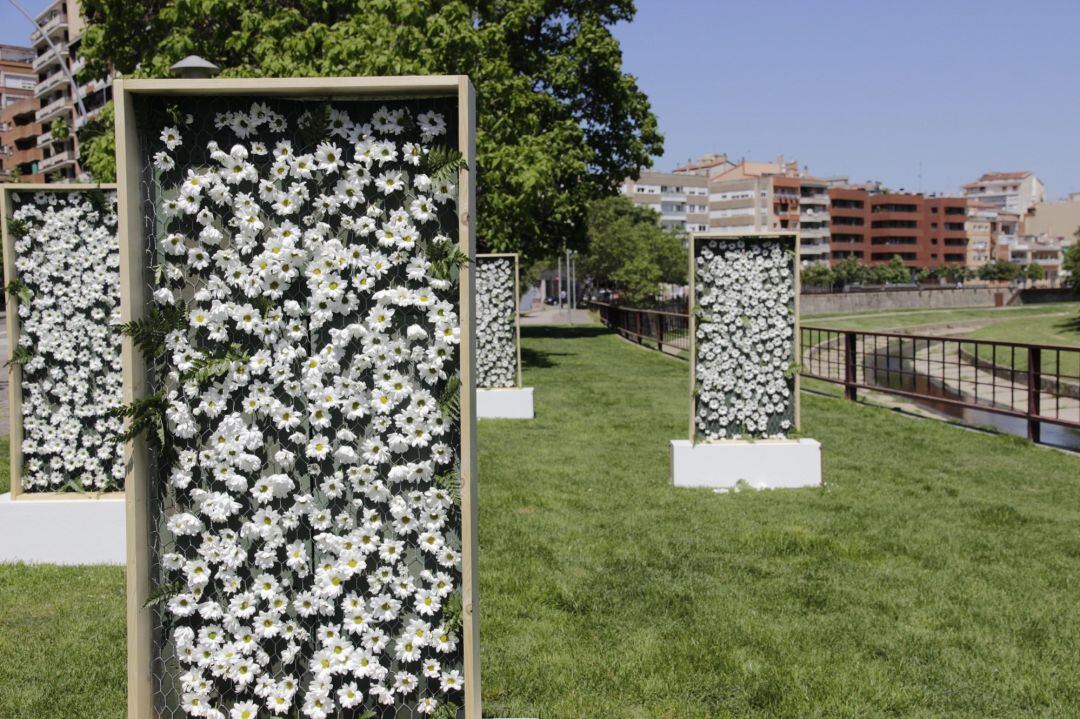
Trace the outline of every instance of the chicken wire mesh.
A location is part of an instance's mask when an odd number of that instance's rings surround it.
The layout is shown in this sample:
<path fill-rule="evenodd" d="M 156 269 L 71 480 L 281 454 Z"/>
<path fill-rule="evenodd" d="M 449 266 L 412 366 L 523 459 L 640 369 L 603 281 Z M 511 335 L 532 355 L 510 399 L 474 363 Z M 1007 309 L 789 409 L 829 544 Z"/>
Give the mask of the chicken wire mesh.
<path fill-rule="evenodd" d="M 22 366 L 17 387 L 20 403 L 22 469 L 18 481 L 23 492 L 91 492 L 123 490 L 123 444 L 117 440 L 123 421 L 113 413 L 122 402 L 122 376 L 120 364 L 118 248 L 115 190 L 89 186 L 84 190 L 11 190 L 8 235 L 15 273 L 6 287 L 12 299 L 8 310 L 18 312 L 17 335 L 9 339 L 13 344 L 12 362 Z"/>
<path fill-rule="evenodd" d="M 507 256 L 478 255 L 476 259 L 476 362 L 477 386 L 481 388 L 512 388 L 518 386 L 517 308 L 516 287 L 516 258 Z"/>
<path fill-rule="evenodd" d="M 796 251 L 794 237 L 715 240 L 700 238 L 694 243 L 695 261 L 695 369 L 695 438 L 700 441 L 746 438 L 784 438 L 796 425 L 795 305 Z"/>
<path fill-rule="evenodd" d="M 456 265 L 446 257 L 457 231 L 455 172 L 431 173 L 430 197 L 418 190 L 427 162 L 410 163 L 408 153 L 457 147 L 457 102 L 447 98 L 355 100 L 134 95 L 145 255 L 143 278 L 152 320 L 172 326 L 147 360 L 148 392 L 169 408 L 158 442 L 151 441 L 149 501 L 154 706 L 161 717 L 213 716 L 249 699 L 258 705 L 257 716 L 405 717 L 462 715 L 460 450 L 462 425 L 454 402 L 460 383 L 457 344 L 434 336 L 455 321 L 459 308 Z M 227 494 L 238 505 L 230 515 L 209 523 L 214 537 L 176 532 L 179 515 L 199 515 L 209 495 Z M 211 181 L 201 208 L 193 212 L 171 208 L 184 197 L 176 187 L 212 172 L 244 174 L 235 183 Z M 228 637 L 227 647 L 255 644 L 246 654 L 260 678 L 240 683 L 237 656 L 224 656 L 206 631 Z M 286 246 L 299 251 L 258 282 L 230 281 L 229 272 L 259 274 L 261 258 Z M 238 304 L 242 311 L 208 332 L 195 315 L 215 301 Z M 339 171 L 297 168 L 304 158 L 317 155 L 329 141 L 341 154 Z M 214 445 L 235 440 L 250 469 L 246 472 L 212 457 Z M 262 228 L 252 232 L 205 211 L 215 206 L 233 211 L 239 204 Z M 420 305 L 399 305 L 372 330 L 384 298 L 405 287 Z M 409 191 L 396 195 L 376 189 L 372 170 L 398 172 Z M 333 346 L 319 389 L 338 393 L 329 399 L 312 395 L 311 363 Z M 411 229 L 360 226 L 365 217 L 384 219 L 403 209 L 412 216 Z M 305 251 L 337 242 L 345 265 L 317 264 Z M 349 670 L 321 673 L 345 639 L 353 639 Z M 375 445 L 393 461 L 357 460 L 343 448 Z M 419 621 L 427 635 L 417 653 L 396 648 Z M 237 622 L 236 601 L 252 588 L 256 610 Z M 446 544 L 436 553 L 420 546 L 422 527 Z M 395 683 L 408 673 L 415 685 L 400 691 L 370 665 L 376 662 Z M 287 177 L 278 177 L 281 142 L 291 143 Z M 445 122 L 434 137 L 419 119 L 436 112 Z M 409 386 L 409 406 L 397 408 L 391 385 Z M 241 331 L 245 323 L 282 326 L 280 334 Z M 251 519 L 280 523 L 263 542 Z M 363 699 L 349 707 L 339 692 L 350 683 Z M 288 492 L 259 487 L 283 476 L 294 484 Z M 400 412 L 391 416 L 377 409 L 385 394 Z M 408 439 L 417 422 L 427 427 L 428 440 Z M 200 585 L 191 581 L 193 568 L 216 576 Z M 257 593 L 267 576 L 278 583 L 279 592 Z M 177 627 L 195 632 L 196 642 L 177 641 Z M 290 338 L 291 359 L 279 359 L 282 337 Z M 334 297 L 327 284 L 337 280 L 351 288 Z M 363 156 L 385 150 L 388 142 L 396 151 L 391 159 Z M 296 209 L 281 213 L 282 194 L 291 194 Z M 176 602 L 192 602 L 192 614 L 176 615 Z M 341 187 L 345 175 L 369 177 L 351 187 Z M 380 557 L 393 542 L 402 542 L 392 560 Z M 431 216 L 420 222 L 416 202 L 425 202 Z M 288 190 L 299 182 L 312 188 L 306 195 Z M 359 615 L 370 629 L 349 631 Z M 325 434 L 333 454 L 317 449 Z M 281 243 L 282 232 L 295 233 L 295 242 Z M 241 418 L 231 429 L 217 418 Z M 378 538 L 379 554 L 363 551 Z M 262 380 L 261 361 L 274 381 Z"/>

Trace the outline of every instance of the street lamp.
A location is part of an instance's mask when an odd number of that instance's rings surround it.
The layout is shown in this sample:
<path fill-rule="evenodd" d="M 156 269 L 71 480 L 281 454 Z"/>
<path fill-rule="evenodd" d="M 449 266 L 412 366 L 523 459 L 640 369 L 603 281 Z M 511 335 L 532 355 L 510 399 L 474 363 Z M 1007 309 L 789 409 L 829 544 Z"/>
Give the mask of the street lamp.
<path fill-rule="evenodd" d="M 214 64 L 196 55 L 189 55 L 171 66 L 170 69 L 176 77 L 183 79 L 208 79 L 220 73 L 220 68 Z"/>

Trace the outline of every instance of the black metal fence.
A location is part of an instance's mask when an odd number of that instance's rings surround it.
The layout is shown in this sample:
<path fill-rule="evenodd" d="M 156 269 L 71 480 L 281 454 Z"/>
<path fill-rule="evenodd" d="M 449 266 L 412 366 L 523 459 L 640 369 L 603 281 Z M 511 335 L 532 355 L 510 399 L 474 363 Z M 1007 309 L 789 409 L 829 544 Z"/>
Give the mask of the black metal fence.
<path fill-rule="evenodd" d="M 860 390 L 870 390 L 907 398 L 974 424 L 996 424 L 1008 431 L 1026 435 L 1030 439 L 1080 449 L 1080 347 L 1061 346 L 850 330 L 805 326 L 800 329 L 800 375 L 842 386 L 847 399 L 856 399 Z M 589 307 L 598 312 L 603 324 L 635 342 L 672 354 L 687 356 L 690 349 L 689 318 L 687 314 L 643 309 L 593 302 Z M 1044 439 L 1043 424 L 1054 426 L 1054 438 Z"/>
<path fill-rule="evenodd" d="M 690 347 L 689 324 L 689 316 L 685 313 L 633 308 L 599 302 L 591 302 L 588 307 L 598 312 L 602 323 L 626 337 L 642 344 L 647 344 L 667 353 L 689 352 Z"/>
<path fill-rule="evenodd" d="M 843 386 L 848 399 L 855 399 L 860 389 L 879 391 L 961 409 L 977 410 L 1022 419 L 1027 425 L 1027 437 L 1040 442 L 1042 423 L 1080 429 L 1080 347 L 1075 347 L 835 329 L 805 326 L 801 328 L 801 375 Z"/>

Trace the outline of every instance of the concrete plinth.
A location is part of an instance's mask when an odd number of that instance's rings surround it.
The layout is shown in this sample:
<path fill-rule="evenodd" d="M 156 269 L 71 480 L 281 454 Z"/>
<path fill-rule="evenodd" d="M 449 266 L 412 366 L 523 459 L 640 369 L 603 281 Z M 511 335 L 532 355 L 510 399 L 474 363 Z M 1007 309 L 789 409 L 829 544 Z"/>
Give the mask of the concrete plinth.
<path fill-rule="evenodd" d="M 720 489 L 733 489 L 741 481 L 757 489 L 812 487 L 822 484 L 821 446 L 818 441 L 811 439 L 793 440 L 733 440 L 693 445 L 687 440 L 671 440 L 672 477 L 675 486 Z"/>
<path fill-rule="evenodd" d="M 493 389 L 477 389 L 477 418 L 534 419 L 533 392 L 532 386 L 523 388 Z"/>
<path fill-rule="evenodd" d="M 100 498 L 60 499 L 32 499 L 24 495 L 17 500 L 12 500 L 10 492 L 0 495 L 0 562 L 15 562 L 69 564 L 107 564 L 122 565 L 126 563 L 126 546 L 125 501 L 123 496 Z"/>

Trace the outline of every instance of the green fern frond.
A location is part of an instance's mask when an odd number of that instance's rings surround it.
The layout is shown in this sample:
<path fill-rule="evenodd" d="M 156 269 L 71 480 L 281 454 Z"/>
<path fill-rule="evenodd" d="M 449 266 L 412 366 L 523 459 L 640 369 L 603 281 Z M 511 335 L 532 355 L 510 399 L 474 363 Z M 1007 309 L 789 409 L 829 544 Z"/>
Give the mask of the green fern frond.
<path fill-rule="evenodd" d="M 26 236 L 30 229 L 29 224 L 23 220 L 13 218 L 9 216 L 7 224 L 9 236 L 15 239 L 20 239 Z"/>
<path fill-rule="evenodd" d="M 13 365 L 23 365 L 34 357 L 33 353 L 21 346 L 18 345 L 13 349 L 11 358 L 4 365 L 9 368 Z"/>
<path fill-rule="evenodd" d="M 438 402 L 441 413 L 452 423 L 457 423 L 460 419 L 460 394 L 461 384 L 460 379 L 456 374 L 448 379 L 439 398 Z"/>
<path fill-rule="evenodd" d="M 461 636 L 463 625 L 463 611 L 461 595 L 455 591 L 447 600 L 443 608 L 443 618 L 445 627 L 449 630 Z"/>
<path fill-rule="evenodd" d="M 144 318 L 121 324 L 120 329 L 122 334 L 133 338 L 136 346 L 147 360 L 165 354 L 165 338 L 172 332 L 186 327 L 187 312 L 185 303 L 181 302 L 176 305 L 152 305 L 149 314 Z"/>
<path fill-rule="evenodd" d="M 143 607 L 148 608 L 164 604 L 181 592 L 183 585 L 179 582 L 172 582 L 174 583 L 163 584 L 156 587 L 150 594 L 146 601 L 144 602 Z"/>
<path fill-rule="evenodd" d="M 431 264 L 431 272 L 434 277 L 455 283 L 458 270 L 469 263 L 470 258 L 457 244 L 449 241 L 439 242 L 429 241 L 425 248 L 426 255 Z"/>
<path fill-rule="evenodd" d="M 328 135 L 331 107 L 329 103 L 324 103 L 311 107 L 307 112 L 307 121 L 300 129 L 301 147 L 306 148 L 314 147 Z"/>
<path fill-rule="evenodd" d="M 460 505 L 461 499 L 461 482 L 459 472 L 447 472 L 440 475 L 435 476 L 434 483 L 449 494 L 455 504 Z"/>
<path fill-rule="evenodd" d="M 233 344 L 224 355 L 199 358 L 192 362 L 194 372 L 187 373 L 186 378 L 192 378 L 201 385 L 206 383 L 229 372 L 233 363 L 238 361 L 245 362 L 250 359 L 249 355 L 241 349 L 239 345 Z"/>
<path fill-rule="evenodd" d="M 7 293 L 13 295 L 23 304 L 29 304 L 32 299 L 32 293 L 29 287 L 19 278 L 15 278 L 8 282 L 6 289 Z"/>
<path fill-rule="evenodd" d="M 461 152 L 455 148 L 444 145 L 437 145 L 430 148 L 421 160 L 420 169 L 431 178 L 433 184 L 437 185 L 447 182 L 455 181 L 460 170 L 467 170 L 468 166 Z"/>

